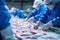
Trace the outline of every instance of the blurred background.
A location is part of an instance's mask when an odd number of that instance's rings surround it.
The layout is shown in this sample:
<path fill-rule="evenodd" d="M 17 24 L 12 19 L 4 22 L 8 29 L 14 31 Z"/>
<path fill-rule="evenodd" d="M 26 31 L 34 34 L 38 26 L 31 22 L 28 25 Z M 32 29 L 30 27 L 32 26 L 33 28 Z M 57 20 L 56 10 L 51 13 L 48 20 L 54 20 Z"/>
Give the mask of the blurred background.
<path fill-rule="evenodd" d="M 25 10 L 29 8 L 31 9 L 33 4 L 34 0 L 6 0 L 7 5 L 9 8 L 13 7 L 13 6 L 22 10 Z"/>

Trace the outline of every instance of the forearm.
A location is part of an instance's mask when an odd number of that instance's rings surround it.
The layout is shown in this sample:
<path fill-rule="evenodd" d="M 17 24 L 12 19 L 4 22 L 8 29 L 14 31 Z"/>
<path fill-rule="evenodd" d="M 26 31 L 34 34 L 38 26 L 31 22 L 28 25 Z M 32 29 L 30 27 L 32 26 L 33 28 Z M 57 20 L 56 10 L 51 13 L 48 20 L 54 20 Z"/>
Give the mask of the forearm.
<path fill-rule="evenodd" d="M 57 18 L 53 21 L 52 22 L 53 26 L 58 27 L 56 26 L 60 26 L 60 18 Z"/>
<path fill-rule="evenodd" d="M 27 17 L 28 18 L 30 18 L 36 15 L 37 14 L 37 10 L 35 9 L 31 11 Z"/>
<path fill-rule="evenodd" d="M 31 18 L 33 16 L 31 12 L 27 17 L 27 18 Z"/>
<path fill-rule="evenodd" d="M 60 18 L 58 17 L 55 18 L 47 23 L 46 25 L 48 25 L 52 27 L 56 26 L 54 27 L 56 27 L 60 25 Z"/>

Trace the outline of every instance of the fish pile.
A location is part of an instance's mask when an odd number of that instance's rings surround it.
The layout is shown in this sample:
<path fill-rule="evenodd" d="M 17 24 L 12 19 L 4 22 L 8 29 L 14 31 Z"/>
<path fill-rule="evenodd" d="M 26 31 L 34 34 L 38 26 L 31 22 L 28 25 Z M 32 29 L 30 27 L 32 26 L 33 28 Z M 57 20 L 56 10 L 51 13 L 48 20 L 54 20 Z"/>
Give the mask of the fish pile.
<path fill-rule="evenodd" d="M 51 32 L 46 32 L 42 30 L 40 29 L 42 28 L 40 28 L 36 30 L 33 28 L 35 23 L 31 22 L 33 21 L 28 22 L 30 21 L 25 21 L 25 20 L 20 18 L 16 16 L 17 17 L 12 17 L 10 21 L 11 26 L 13 31 L 13 33 L 15 40 L 55 40 L 60 40 L 60 39 L 59 39 L 60 37 L 58 38 L 58 36 L 53 34 L 56 34 Z"/>

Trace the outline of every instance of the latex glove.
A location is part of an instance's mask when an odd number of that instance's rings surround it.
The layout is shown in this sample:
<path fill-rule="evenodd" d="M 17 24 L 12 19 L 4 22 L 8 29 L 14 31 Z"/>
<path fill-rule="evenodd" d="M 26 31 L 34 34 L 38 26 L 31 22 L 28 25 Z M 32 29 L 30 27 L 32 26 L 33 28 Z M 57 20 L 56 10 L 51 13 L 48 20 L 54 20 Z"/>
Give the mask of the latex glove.
<path fill-rule="evenodd" d="M 27 18 L 23 21 L 27 21 L 29 19 Z"/>
<path fill-rule="evenodd" d="M 48 30 L 48 29 L 53 27 L 52 21 L 56 21 L 54 20 L 59 19 L 59 17 L 55 18 L 47 23 L 46 25 L 45 23 L 42 29 L 43 30 Z"/>
<path fill-rule="evenodd" d="M 34 17 L 32 17 L 28 19 L 28 22 L 30 22 L 34 20 Z"/>
<path fill-rule="evenodd" d="M 51 20 L 50 23 L 49 21 L 46 25 L 45 23 L 43 27 L 42 30 L 47 31 L 49 30 L 49 28 L 53 27 Z"/>
<path fill-rule="evenodd" d="M 39 26 L 41 22 L 38 20 L 34 25 L 34 29 L 38 29 L 38 25 Z"/>

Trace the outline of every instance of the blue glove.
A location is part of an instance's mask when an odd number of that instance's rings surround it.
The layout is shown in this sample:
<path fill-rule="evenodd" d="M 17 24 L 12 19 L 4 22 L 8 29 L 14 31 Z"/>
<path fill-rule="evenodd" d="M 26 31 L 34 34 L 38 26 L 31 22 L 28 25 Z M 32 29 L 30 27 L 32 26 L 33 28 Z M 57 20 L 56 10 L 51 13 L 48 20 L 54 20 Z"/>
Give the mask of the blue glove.
<path fill-rule="evenodd" d="M 12 9 L 14 10 L 10 12 L 11 15 L 16 16 L 17 14 L 17 13 L 16 9 Z"/>
<path fill-rule="evenodd" d="M 25 15 L 20 11 L 22 10 L 16 9 L 17 16 L 20 18 L 24 18 L 22 19 L 26 18 Z"/>
<path fill-rule="evenodd" d="M 23 18 L 24 20 L 25 16 L 21 11 L 22 10 L 20 10 L 16 8 L 15 8 L 13 9 L 12 10 L 10 13 L 12 15 L 20 17 L 18 18 Z"/>

